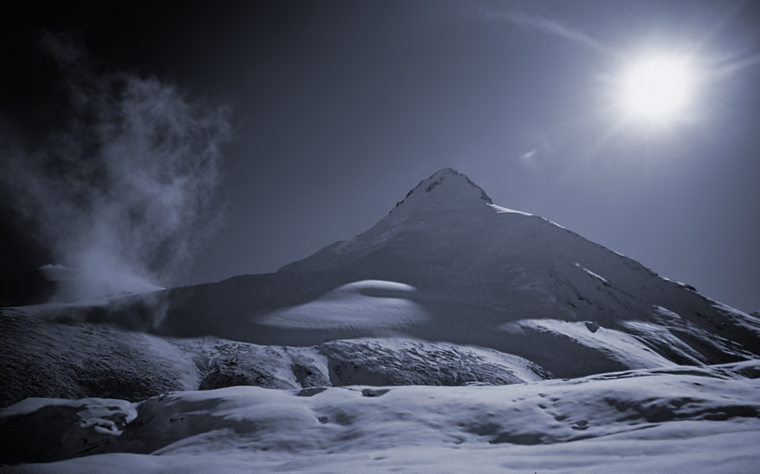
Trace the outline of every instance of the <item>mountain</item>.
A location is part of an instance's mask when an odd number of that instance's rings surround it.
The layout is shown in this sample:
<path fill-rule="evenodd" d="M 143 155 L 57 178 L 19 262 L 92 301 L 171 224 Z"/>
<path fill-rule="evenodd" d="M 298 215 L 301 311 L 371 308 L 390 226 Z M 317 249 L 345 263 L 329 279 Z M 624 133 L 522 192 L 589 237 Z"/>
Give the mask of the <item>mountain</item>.
<path fill-rule="evenodd" d="M 220 282 L 108 299 L 99 302 L 38 305 L 2 310 L 0 321 L 2 352 L 0 370 L 5 382 L 0 402 L 4 407 L 29 396 L 112 397 L 136 401 L 162 392 L 245 384 L 277 388 L 300 388 L 358 383 L 374 385 L 496 383 L 531 380 L 515 374 L 513 362 L 503 360 L 484 370 L 468 368 L 466 362 L 446 365 L 443 360 L 473 361 L 472 350 L 511 357 L 540 377 L 575 377 L 625 370 L 667 367 L 679 364 L 697 366 L 756 359 L 760 353 L 760 320 L 701 295 L 692 287 L 663 278 L 634 261 L 587 240 L 543 218 L 493 205 L 487 194 L 464 175 L 447 168 L 422 181 L 377 224 L 349 241 L 335 243 L 272 274 L 239 276 Z M 401 351 L 399 340 L 416 341 Z"/>
<path fill-rule="evenodd" d="M 464 472 L 752 472 L 760 462 L 756 444 L 760 441 L 760 320 L 699 294 L 693 287 L 663 278 L 634 261 L 587 240 L 543 218 L 497 206 L 483 190 L 455 170 L 445 169 L 422 181 L 377 224 L 349 241 L 335 243 L 272 274 L 239 276 L 220 282 L 103 299 L 0 309 L 0 469 L 4 472 L 214 472 L 323 470 L 353 472 Z"/>
<path fill-rule="evenodd" d="M 398 336 L 480 346 L 523 357 L 560 377 L 574 377 L 619 370 L 660 367 L 675 364 L 695 365 L 725 363 L 755 358 L 760 354 L 760 319 L 700 295 L 693 287 L 664 278 L 631 259 L 591 242 L 544 218 L 494 205 L 488 195 L 464 175 L 446 168 L 423 180 L 375 226 L 350 240 L 331 245 L 272 274 L 235 277 L 221 282 L 174 289 L 156 294 L 154 303 L 147 305 L 141 300 L 120 299 L 108 312 L 95 311 L 80 318 L 111 321 L 132 328 L 147 329 L 160 336 L 187 337 L 210 335 L 248 343 L 308 346 L 335 339 Z"/>

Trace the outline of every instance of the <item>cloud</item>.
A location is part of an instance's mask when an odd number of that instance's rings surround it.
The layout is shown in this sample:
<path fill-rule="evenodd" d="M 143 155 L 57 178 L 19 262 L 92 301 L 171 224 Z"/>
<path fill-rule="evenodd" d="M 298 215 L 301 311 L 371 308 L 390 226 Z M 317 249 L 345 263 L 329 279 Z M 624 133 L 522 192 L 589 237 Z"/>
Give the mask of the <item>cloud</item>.
<path fill-rule="evenodd" d="M 760 54 L 758 51 L 760 44 L 756 41 L 753 42 L 738 50 L 730 51 L 711 65 L 711 69 L 714 76 L 718 78 L 735 74 L 744 69 L 760 65 Z M 700 39 L 692 48 L 696 50 L 712 40 L 730 26 L 731 22 L 741 15 L 743 10 L 747 8 L 750 2 L 743 0 L 738 0 L 731 7 L 726 9 L 725 13 L 719 17 L 709 29 L 702 35 Z"/>
<path fill-rule="evenodd" d="M 555 20 L 543 17 L 514 12 L 496 11 L 481 6 L 479 12 L 488 18 L 499 21 L 505 21 L 523 28 L 536 30 L 565 39 L 582 47 L 612 58 L 620 58 L 619 54 L 583 31 L 567 26 Z M 750 67 L 760 65 L 760 56 L 756 51 L 756 44 L 752 50 L 743 54 L 735 54 L 733 58 L 726 59 L 716 67 L 718 76 L 729 75 Z M 721 32 L 748 5 L 748 1 L 737 1 L 703 34 L 700 40 L 691 47 L 695 49 L 708 42 Z"/>
<path fill-rule="evenodd" d="M 747 6 L 748 2 L 744 0 L 738 0 L 731 7 L 727 9 L 723 15 L 715 21 L 715 22 L 706 32 L 702 34 L 700 40 L 694 47 L 697 48 L 710 41 L 729 25 L 732 20 Z"/>
<path fill-rule="evenodd" d="M 537 155 L 538 151 L 536 148 L 532 148 L 532 149 L 520 154 L 520 159 L 524 161 L 528 162 L 532 161 L 535 156 Z"/>
<path fill-rule="evenodd" d="M 728 61 L 725 61 L 717 66 L 715 74 L 719 77 L 732 75 L 744 69 L 760 65 L 760 54 L 747 54 L 742 57 L 734 58 Z"/>
<path fill-rule="evenodd" d="M 557 140 L 556 131 L 549 132 L 538 130 L 527 131 L 525 142 L 515 152 L 516 159 L 522 163 L 531 167 L 543 162 L 544 163 L 551 161 L 555 154 L 555 147 L 553 142 Z"/>
<path fill-rule="evenodd" d="M 18 211 L 35 226 L 40 237 L 52 251 L 57 263 L 71 269 L 58 299 L 73 300 L 136 290 L 143 279 L 163 285 L 174 281 L 196 252 L 221 223 L 224 205 L 220 191 L 224 149 L 231 139 L 230 108 L 191 100 L 177 88 L 160 80 L 122 73 L 95 73 L 81 50 L 62 40 L 47 35 L 42 43 L 44 50 L 53 57 L 62 75 L 67 99 L 65 128 L 51 134 L 38 150 L 30 151 L 7 141 L 1 144 L 6 164 L 0 181 Z"/>
<path fill-rule="evenodd" d="M 571 28 L 551 19 L 519 13 L 499 12 L 481 8 L 480 13 L 487 17 L 496 20 L 502 20 L 524 28 L 534 29 L 566 39 L 583 47 L 604 55 L 613 56 L 612 52 L 601 43 L 582 31 Z"/>

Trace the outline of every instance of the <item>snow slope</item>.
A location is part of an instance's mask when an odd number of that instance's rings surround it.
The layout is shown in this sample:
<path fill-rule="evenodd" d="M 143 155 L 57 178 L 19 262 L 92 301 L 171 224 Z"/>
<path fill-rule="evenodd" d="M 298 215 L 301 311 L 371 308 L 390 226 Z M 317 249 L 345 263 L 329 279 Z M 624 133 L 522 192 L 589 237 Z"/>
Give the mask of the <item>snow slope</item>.
<path fill-rule="evenodd" d="M 760 355 L 760 319 L 711 300 L 686 285 L 665 279 L 632 260 L 589 241 L 545 219 L 494 205 L 486 193 L 463 175 L 446 168 L 420 183 L 383 219 L 367 231 L 350 240 L 333 244 L 301 261 L 286 266 L 274 274 L 235 277 L 222 282 L 175 289 L 160 293 L 162 315 L 156 329 L 133 306 L 121 304 L 110 313 L 110 321 L 120 324 L 140 325 L 161 336 L 188 337 L 211 335 L 250 343 L 307 346 L 335 339 L 405 335 L 421 339 L 482 346 L 527 358 L 558 376 L 569 377 L 666 364 L 714 364 L 750 359 Z M 609 350 L 617 341 L 624 341 L 626 349 Z"/>
<path fill-rule="evenodd" d="M 76 402 L 33 398 L 0 411 L 1 462 L 61 460 L 86 455 L 72 460 L 4 468 L 4 472 L 107 473 L 146 472 L 271 472 L 275 471 L 356 472 L 628 472 L 751 473 L 760 465 L 760 387 L 755 377 L 760 374 L 760 361 L 709 367 L 671 370 L 642 370 L 569 380 L 555 380 L 498 387 L 351 387 L 283 391 L 252 387 L 234 387 L 210 391 L 171 393 L 135 404 L 112 400 L 90 399 Z"/>

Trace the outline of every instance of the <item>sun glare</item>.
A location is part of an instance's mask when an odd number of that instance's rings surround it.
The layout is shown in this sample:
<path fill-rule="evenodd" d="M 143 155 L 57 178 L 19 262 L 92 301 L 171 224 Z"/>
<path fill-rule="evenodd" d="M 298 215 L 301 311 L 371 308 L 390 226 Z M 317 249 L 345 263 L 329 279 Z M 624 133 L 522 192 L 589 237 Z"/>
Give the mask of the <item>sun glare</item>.
<path fill-rule="evenodd" d="M 686 108 L 691 98 L 692 90 L 692 74 L 685 60 L 664 56 L 644 59 L 634 63 L 625 71 L 623 78 L 622 105 L 625 113 L 635 118 L 644 120 L 654 123 L 667 123 L 677 118 Z"/>

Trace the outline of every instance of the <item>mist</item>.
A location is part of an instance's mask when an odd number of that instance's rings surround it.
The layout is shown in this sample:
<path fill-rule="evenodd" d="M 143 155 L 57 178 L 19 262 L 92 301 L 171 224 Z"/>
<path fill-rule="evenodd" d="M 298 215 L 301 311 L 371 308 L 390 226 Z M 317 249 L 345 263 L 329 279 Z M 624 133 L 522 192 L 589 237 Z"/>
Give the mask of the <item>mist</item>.
<path fill-rule="evenodd" d="M 63 126 L 48 134 L 42 142 L 33 147 L 2 138 L 2 151 L 6 165 L 0 179 L 15 210 L 35 228 L 35 237 L 48 247 L 55 260 L 41 269 L 49 279 L 58 281 L 59 289 L 54 301 L 69 301 L 147 291 L 178 282 L 198 252 L 223 222 L 225 203 L 222 187 L 225 150 L 231 139 L 230 107 L 192 98 L 174 85 L 158 79 L 125 72 L 103 72 L 94 67 L 81 49 L 67 41 L 47 35 L 40 45 L 54 60 L 61 78 L 60 89 L 64 97 Z"/>

